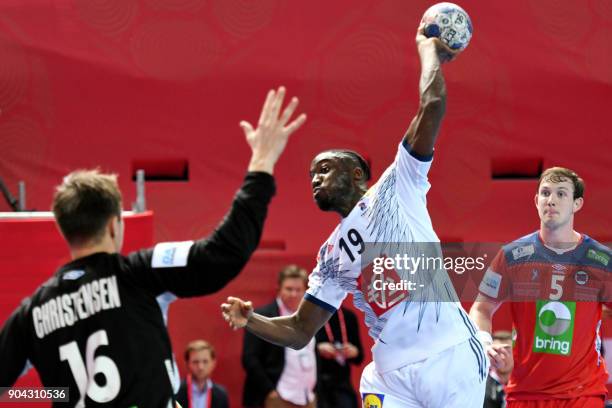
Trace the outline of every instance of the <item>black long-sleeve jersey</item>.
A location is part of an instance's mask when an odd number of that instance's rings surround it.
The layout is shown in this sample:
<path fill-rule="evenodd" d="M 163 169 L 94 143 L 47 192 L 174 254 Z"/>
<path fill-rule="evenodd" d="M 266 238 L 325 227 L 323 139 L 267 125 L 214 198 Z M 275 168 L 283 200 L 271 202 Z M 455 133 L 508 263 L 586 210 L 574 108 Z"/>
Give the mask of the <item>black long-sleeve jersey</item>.
<path fill-rule="evenodd" d="M 75 260 L 63 266 L 16 309 L 0 330 L 0 386 L 11 387 L 23 370 L 27 360 L 31 360 L 45 387 L 69 387 L 69 403 L 54 403 L 54 406 L 173 407 L 173 393 L 171 383 L 173 372 L 171 343 L 155 296 L 168 291 L 179 297 L 199 296 L 216 292 L 234 278 L 244 266 L 259 243 L 269 202 L 275 191 L 274 179 L 266 173 L 249 173 L 235 197 L 230 211 L 216 230 L 205 240 L 161 243 L 152 248 L 134 252 L 127 255 L 99 253 Z"/>

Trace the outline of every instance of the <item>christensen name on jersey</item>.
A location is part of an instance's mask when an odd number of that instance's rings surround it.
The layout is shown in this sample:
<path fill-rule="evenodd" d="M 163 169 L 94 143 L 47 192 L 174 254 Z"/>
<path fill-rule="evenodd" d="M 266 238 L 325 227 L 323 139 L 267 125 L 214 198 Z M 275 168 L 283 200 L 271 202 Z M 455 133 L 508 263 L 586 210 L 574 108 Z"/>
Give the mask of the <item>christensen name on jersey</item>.
<path fill-rule="evenodd" d="M 116 276 L 109 277 L 95 280 L 80 287 L 77 291 L 59 296 L 46 302 L 40 306 L 34 307 L 32 311 L 32 317 L 36 335 L 40 339 L 60 328 L 74 325 L 77 321 L 86 319 L 101 311 L 120 307 L 121 303 Z"/>

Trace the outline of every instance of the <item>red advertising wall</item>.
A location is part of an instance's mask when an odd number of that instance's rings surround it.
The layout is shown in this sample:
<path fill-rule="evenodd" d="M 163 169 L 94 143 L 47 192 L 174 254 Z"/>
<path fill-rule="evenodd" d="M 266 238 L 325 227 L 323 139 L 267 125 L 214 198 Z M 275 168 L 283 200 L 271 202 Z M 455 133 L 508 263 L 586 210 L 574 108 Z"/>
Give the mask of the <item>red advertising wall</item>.
<path fill-rule="evenodd" d="M 255 122 L 267 89 L 283 84 L 301 100 L 300 108 L 310 116 L 304 128 L 294 135 L 275 171 L 279 191 L 271 206 L 263 240 L 272 248 L 258 253 L 243 275 L 218 295 L 198 300 L 179 301 L 171 310 L 170 328 L 178 352 L 192 335 L 211 338 L 221 350 L 219 381 L 228 383 L 234 404 L 239 400 L 240 369 L 235 349 L 241 336 L 225 330 L 217 313 L 219 300 L 232 293 L 266 303 L 274 293 L 274 275 L 285 260 L 313 267 L 315 252 L 338 220 L 334 214 L 321 214 L 312 203 L 307 169 L 313 156 L 322 149 L 341 147 L 357 149 L 371 160 L 375 180 L 393 158 L 398 143 L 417 108 L 419 66 L 413 38 L 422 13 L 433 3 L 421 0 L 347 0 L 302 2 L 273 0 L 5 0 L 0 3 L 0 178 L 15 192 L 18 180 L 26 181 L 28 209 L 49 210 L 53 188 L 70 169 L 95 167 L 118 173 L 127 209 L 134 199 L 133 171 L 144 164 L 150 171 L 170 166 L 170 180 L 147 182 L 147 206 L 156 212 L 154 241 L 187 239 L 206 235 L 221 219 L 244 173 L 250 153 L 238 124 L 243 119 Z M 513 2 L 464 0 L 461 4 L 473 18 L 474 36 L 468 49 L 444 69 L 448 91 L 448 105 L 430 176 L 429 208 L 437 234 L 446 241 L 509 241 L 537 229 L 538 220 L 533 201 L 538 169 L 557 164 L 575 169 L 587 182 L 585 205 L 577 217 L 576 228 L 603 242 L 612 242 L 609 115 L 612 97 L 612 8 L 607 0 L 518 0 Z M 39 272 L 46 277 L 54 268 L 26 263 L 20 273 L 33 278 L 23 287 L 32 290 Z M 0 288 L 0 305 L 11 305 L 13 285 Z M 0 198 L 0 212 L 10 209 Z"/>

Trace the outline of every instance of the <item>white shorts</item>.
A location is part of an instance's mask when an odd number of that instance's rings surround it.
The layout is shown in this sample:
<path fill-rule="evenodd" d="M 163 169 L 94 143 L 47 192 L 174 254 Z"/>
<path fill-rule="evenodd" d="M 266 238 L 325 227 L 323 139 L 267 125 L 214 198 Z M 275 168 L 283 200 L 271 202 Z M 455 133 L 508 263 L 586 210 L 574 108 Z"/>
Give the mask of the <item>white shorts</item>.
<path fill-rule="evenodd" d="M 489 363 L 481 343 L 473 338 L 424 360 L 404 366 L 396 370 L 383 373 L 377 371 L 373 362 L 367 365 L 362 374 L 360 386 L 360 390 L 364 408 L 479 408 L 483 408 L 486 380 L 489 370 Z"/>

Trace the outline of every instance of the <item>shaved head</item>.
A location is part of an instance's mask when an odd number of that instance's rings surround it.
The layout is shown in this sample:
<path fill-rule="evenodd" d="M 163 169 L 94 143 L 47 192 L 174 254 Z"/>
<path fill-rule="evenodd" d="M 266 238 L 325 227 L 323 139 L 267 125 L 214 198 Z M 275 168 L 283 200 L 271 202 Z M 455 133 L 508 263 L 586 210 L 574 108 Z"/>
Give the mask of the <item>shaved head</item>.
<path fill-rule="evenodd" d="M 353 150 L 337 149 L 320 152 L 313 160 L 310 167 L 310 174 L 313 191 L 313 196 L 320 209 L 324 211 L 335 211 L 345 217 L 367 190 L 367 182 L 371 176 L 369 165 L 364 158 Z"/>
<path fill-rule="evenodd" d="M 349 165 L 349 168 L 360 168 L 364 174 L 362 182 L 368 182 L 371 178 L 371 173 L 370 166 L 366 160 L 358 153 L 352 150 L 346 149 L 329 149 L 321 152 L 316 156 L 314 160 L 318 160 L 325 156 L 332 156 L 336 157 L 340 159 L 347 165 Z"/>

